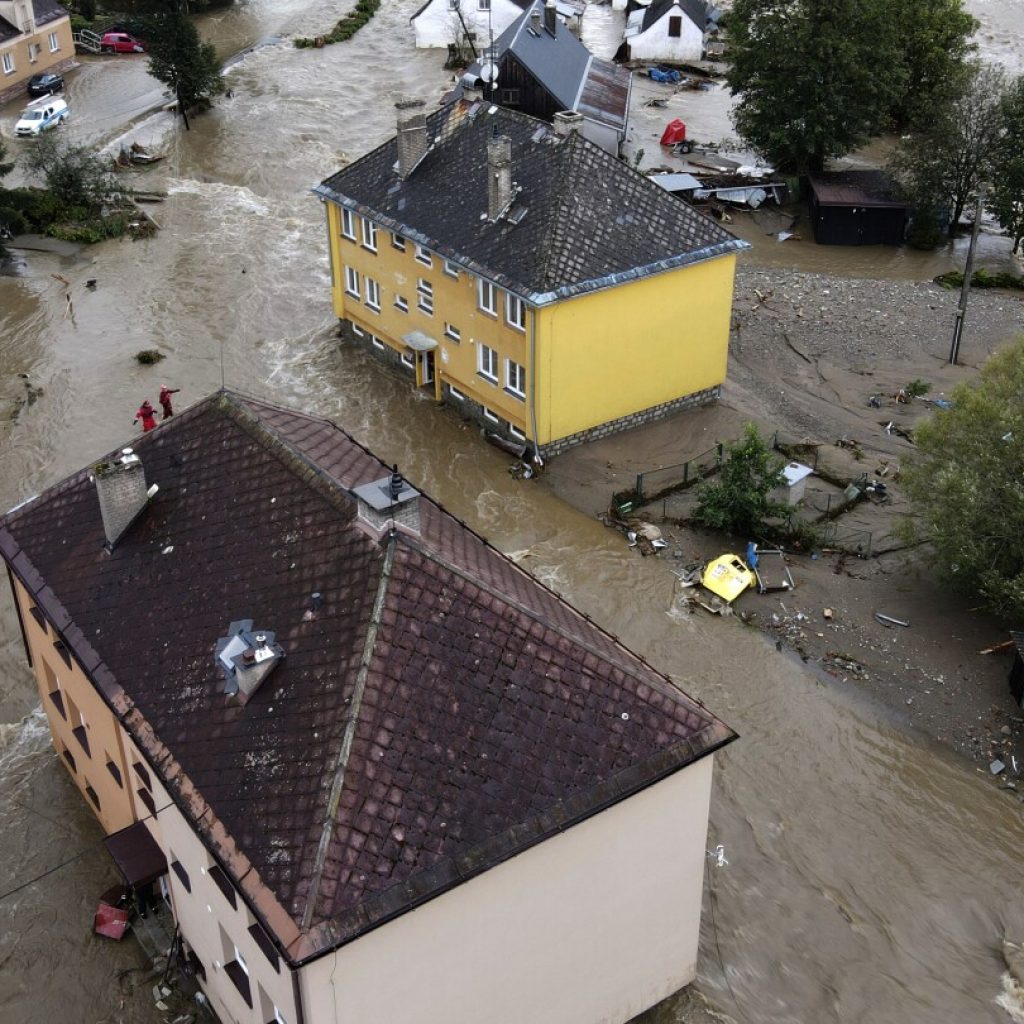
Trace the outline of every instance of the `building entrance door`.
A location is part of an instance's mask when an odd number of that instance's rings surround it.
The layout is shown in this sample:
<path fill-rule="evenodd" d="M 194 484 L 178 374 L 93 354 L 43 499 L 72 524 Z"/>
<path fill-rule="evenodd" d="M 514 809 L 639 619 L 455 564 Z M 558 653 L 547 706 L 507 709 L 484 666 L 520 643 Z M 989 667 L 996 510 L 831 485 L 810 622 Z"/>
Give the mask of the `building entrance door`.
<path fill-rule="evenodd" d="M 435 368 L 434 357 L 434 350 L 421 352 L 419 356 L 420 370 L 420 379 L 418 383 L 420 387 L 425 387 L 429 385 L 433 385 Z"/>

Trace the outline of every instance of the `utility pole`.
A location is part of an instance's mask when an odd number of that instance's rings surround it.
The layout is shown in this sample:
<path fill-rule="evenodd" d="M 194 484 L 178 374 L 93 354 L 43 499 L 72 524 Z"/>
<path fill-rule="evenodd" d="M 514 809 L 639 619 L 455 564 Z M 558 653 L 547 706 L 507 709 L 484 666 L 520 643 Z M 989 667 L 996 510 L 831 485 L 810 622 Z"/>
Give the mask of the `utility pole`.
<path fill-rule="evenodd" d="M 949 359 L 950 365 L 957 365 L 967 308 L 975 253 L 981 223 L 984 199 L 985 185 L 980 183 L 978 190 L 972 232 L 965 266 L 960 299 L 955 321 L 954 330 Z"/>

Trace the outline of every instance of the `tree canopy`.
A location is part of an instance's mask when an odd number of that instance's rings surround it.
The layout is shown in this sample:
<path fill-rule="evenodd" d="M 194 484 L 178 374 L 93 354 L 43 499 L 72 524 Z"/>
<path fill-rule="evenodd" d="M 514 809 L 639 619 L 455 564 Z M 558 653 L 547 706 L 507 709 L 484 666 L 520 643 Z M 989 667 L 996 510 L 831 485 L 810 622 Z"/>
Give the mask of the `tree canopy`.
<path fill-rule="evenodd" d="M 987 608 L 1018 627 L 1024 622 L 1024 336 L 989 359 L 975 380 L 958 385 L 951 396 L 952 408 L 938 411 L 914 433 L 918 457 L 904 470 L 904 483 L 934 545 L 940 571 L 960 591 L 981 597 Z"/>
<path fill-rule="evenodd" d="M 988 204 L 1004 230 L 1008 232 L 1013 240 L 1014 253 L 1019 251 L 1024 240 L 1024 74 L 1006 90 L 1002 100 L 1002 133 L 995 146 L 992 161 L 991 189 Z"/>
<path fill-rule="evenodd" d="M 147 20 L 146 36 L 150 75 L 166 85 L 174 92 L 183 115 L 202 101 L 225 90 L 219 63 L 213 44 L 201 42 L 195 25 L 182 14 L 170 12 L 154 15 Z"/>
<path fill-rule="evenodd" d="M 843 156 L 894 124 L 903 126 L 929 114 L 938 96 L 968 56 L 975 21 L 963 11 L 962 0 L 736 0 L 728 18 L 731 66 L 726 78 L 737 99 L 735 121 L 738 132 L 752 147 L 782 169 L 803 173 L 819 171 L 828 160 Z"/>

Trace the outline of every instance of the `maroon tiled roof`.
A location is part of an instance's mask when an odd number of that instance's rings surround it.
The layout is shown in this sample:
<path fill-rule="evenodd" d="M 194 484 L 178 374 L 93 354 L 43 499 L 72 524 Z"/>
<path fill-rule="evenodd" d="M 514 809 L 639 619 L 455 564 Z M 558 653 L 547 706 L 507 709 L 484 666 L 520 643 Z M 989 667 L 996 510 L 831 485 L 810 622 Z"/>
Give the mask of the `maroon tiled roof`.
<path fill-rule="evenodd" d="M 378 542 L 355 523 L 349 488 L 383 476 L 385 466 L 331 423 L 225 393 L 206 400 L 135 442 L 150 481 L 161 487 L 151 506 L 110 554 L 105 551 L 95 490 L 84 470 L 0 520 L 0 550 L 118 712 L 208 844 L 260 913 L 271 897 L 288 914 L 289 927 L 259 913 L 295 962 L 350 939 L 691 762 L 735 738 L 730 729 L 428 499 L 422 499 L 422 534 L 395 533 Z M 243 618 L 274 631 L 287 656 L 244 707 L 227 706 L 213 661 L 213 645 L 231 621 Z M 303 617 L 313 590 L 325 601 L 313 620 Z"/>

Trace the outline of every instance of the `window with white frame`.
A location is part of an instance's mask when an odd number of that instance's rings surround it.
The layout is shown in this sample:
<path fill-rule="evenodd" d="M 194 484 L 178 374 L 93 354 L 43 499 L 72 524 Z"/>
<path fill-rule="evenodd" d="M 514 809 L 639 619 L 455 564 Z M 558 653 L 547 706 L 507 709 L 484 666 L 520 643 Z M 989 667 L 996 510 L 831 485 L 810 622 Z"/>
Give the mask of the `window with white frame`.
<path fill-rule="evenodd" d="M 444 329 L 444 336 L 448 339 L 456 343 L 460 343 L 461 339 L 461 334 L 459 329 L 453 324 L 446 322 Z"/>
<path fill-rule="evenodd" d="M 377 349 L 383 351 L 386 347 L 384 343 L 376 336 L 371 334 L 370 337 L 372 346 Z"/>
<path fill-rule="evenodd" d="M 448 0 L 448 10 L 454 11 L 459 9 L 459 4 L 460 0 Z"/>
<path fill-rule="evenodd" d="M 481 278 L 478 282 L 478 303 L 479 309 L 493 316 L 497 315 L 497 287 L 492 283 Z"/>
<path fill-rule="evenodd" d="M 417 290 L 417 306 L 419 310 L 429 315 L 433 315 L 434 309 L 432 284 L 428 281 L 424 279 L 418 279 Z"/>
<path fill-rule="evenodd" d="M 391 246 L 398 251 L 405 252 L 406 246 L 404 237 L 398 234 L 392 233 L 391 240 Z"/>
<path fill-rule="evenodd" d="M 444 274 L 454 279 L 458 279 L 459 275 L 459 271 L 457 266 L 449 261 L 445 260 L 444 262 L 443 269 Z"/>
<path fill-rule="evenodd" d="M 365 280 L 365 304 L 372 310 L 376 312 L 380 312 L 380 288 L 379 283 L 374 280 L 367 277 Z"/>
<path fill-rule="evenodd" d="M 493 383 L 498 383 L 498 353 L 487 345 L 480 343 L 477 349 L 477 368 L 479 375 Z"/>
<path fill-rule="evenodd" d="M 482 407 L 483 416 L 487 420 L 495 424 L 500 424 L 500 417 L 495 413 L 486 407 Z"/>
<path fill-rule="evenodd" d="M 411 354 L 403 352 L 401 355 L 401 362 L 406 368 L 414 369 L 415 365 L 414 357 Z"/>
<path fill-rule="evenodd" d="M 351 325 L 352 332 L 359 337 L 363 337 L 365 332 L 357 325 L 353 322 Z"/>
<path fill-rule="evenodd" d="M 51 32 L 48 36 L 49 49 L 51 53 L 58 52 L 60 48 L 59 38 L 57 32 Z"/>
<path fill-rule="evenodd" d="M 415 250 L 415 260 L 425 266 L 430 267 L 432 266 L 432 257 L 428 250 L 417 243 Z"/>
<path fill-rule="evenodd" d="M 30 63 L 34 63 L 36 62 L 41 51 L 41 45 L 34 43 L 29 43 L 28 52 Z"/>
<path fill-rule="evenodd" d="M 360 298 L 360 282 L 358 273 L 353 267 L 345 266 L 345 292 L 350 295 L 358 299 Z"/>
<path fill-rule="evenodd" d="M 342 235 L 347 238 L 354 241 L 356 239 L 355 226 L 355 216 L 353 212 L 347 209 L 342 209 Z"/>
<path fill-rule="evenodd" d="M 526 433 L 510 423 L 508 429 L 510 436 L 519 441 L 526 441 Z"/>
<path fill-rule="evenodd" d="M 400 311 L 406 313 L 408 312 L 408 302 L 406 298 L 397 294 L 393 305 Z"/>
<path fill-rule="evenodd" d="M 526 376 L 525 367 L 510 359 L 506 359 L 506 390 L 518 398 L 525 398 Z"/>
<path fill-rule="evenodd" d="M 463 401 L 466 397 L 462 392 L 452 385 L 448 385 L 448 392 L 451 397 L 459 401 Z"/>
<path fill-rule="evenodd" d="M 13 55 L 9 53 L 4 53 L 2 59 L 2 63 L 4 74 L 12 74 L 15 70 L 15 64 Z"/>
<path fill-rule="evenodd" d="M 478 0 L 478 10 L 485 12 L 491 10 L 491 0 Z"/>
<path fill-rule="evenodd" d="M 525 304 L 522 299 L 517 296 L 510 293 L 506 293 L 506 320 L 509 325 L 519 330 L 525 330 L 526 322 L 526 313 Z"/>
<path fill-rule="evenodd" d="M 362 242 L 363 247 L 373 252 L 377 252 L 377 227 L 373 222 L 364 217 L 361 222 Z"/>

